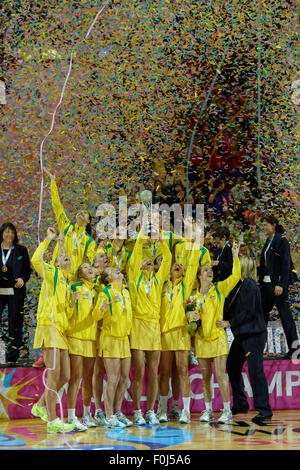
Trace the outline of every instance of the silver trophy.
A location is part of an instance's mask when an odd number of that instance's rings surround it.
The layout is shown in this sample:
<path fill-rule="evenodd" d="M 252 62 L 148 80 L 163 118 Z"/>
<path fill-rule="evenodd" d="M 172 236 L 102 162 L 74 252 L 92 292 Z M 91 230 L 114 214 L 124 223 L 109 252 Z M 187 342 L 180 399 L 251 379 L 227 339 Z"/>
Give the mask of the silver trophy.
<path fill-rule="evenodd" d="M 152 207 L 152 192 L 149 190 L 144 190 L 140 192 L 139 198 L 142 205 L 142 214 L 145 210 L 148 216 L 148 220 L 146 229 L 146 233 L 148 236 L 151 232 L 151 227 Z"/>

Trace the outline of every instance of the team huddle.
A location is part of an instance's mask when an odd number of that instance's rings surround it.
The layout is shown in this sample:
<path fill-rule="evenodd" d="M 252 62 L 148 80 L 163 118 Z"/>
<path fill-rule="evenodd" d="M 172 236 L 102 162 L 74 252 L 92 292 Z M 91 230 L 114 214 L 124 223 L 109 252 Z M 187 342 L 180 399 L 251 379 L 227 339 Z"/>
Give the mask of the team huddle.
<path fill-rule="evenodd" d="M 223 321 L 224 300 L 241 279 L 241 264 L 237 242 L 232 245 L 232 267 L 223 280 L 215 282 L 210 252 L 196 240 L 174 238 L 173 233 L 161 231 L 159 239 L 153 240 L 147 235 L 146 220 L 142 220 L 136 239 L 121 240 L 117 238 L 97 245 L 88 232 L 89 214 L 85 211 L 79 211 L 76 216 L 76 223 L 72 224 L 63 209 L 54 176 L 49 173 L 51 180 L 51 197 L 58 228 L 49 227 L 46 238 L 37 248 L 31 260 L 34 269 L 43 278 L 38 307 L 34 347 L 42 350 L 47 372 L 47 385 L 41 399 L 32 407 L 32 414 L 46 420 L 48 433 L 82 431 L 97 425 L 120 428 L 132 425 L 155 424 L 166 422 L 173 416 L 182 424 L 190 422 L 190 405 L 191 387 L 188 373 L 190 348 L 193 348 L 203 376 L 203 389 L 205 405 L 200 421 L 213 420 L 211 384 L 212 361 L 224 405 L 219 423 L 227 423 L 232 421 L 229 386 L 226 376 L 226 360 L 229 348 Z M 131 390 L 134 409 L 133 423 L 124 415 L 121 409 L 131 365 L 135 368 Z M 56 416 L 56 394 L 67 381 L 68 419 L 64 422 Z M 147 413 L 143 415 L 140 405 L 145 369 L 147 364 Z M 80 384 L 82 384 L 83 416 L 81 422 L 76 415 L 76 406 Z M 55 242 L 51 263 L 44 260 L 51 242 Z M 168 413 L 169 382 L 171 377 L 173 404 Z M 92 397 L 95 403 L 95 415 L 90 414 Z M 180 410 L 178 403 L 180 392 L 183 406 Z M 107 377 L 106 387 L 102 386 L 105 373 Z M 104 394 L 104 412 L 100 401 Z M 159 409 L 153 411 L 157 400 Z"/>

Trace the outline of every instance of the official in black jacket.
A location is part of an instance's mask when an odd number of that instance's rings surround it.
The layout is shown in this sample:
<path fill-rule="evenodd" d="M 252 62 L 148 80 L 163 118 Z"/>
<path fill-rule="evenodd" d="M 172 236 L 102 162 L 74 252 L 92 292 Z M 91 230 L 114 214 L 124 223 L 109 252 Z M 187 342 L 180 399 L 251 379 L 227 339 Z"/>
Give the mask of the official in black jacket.
<path fill-rule="evenodd" d="M 249 408 L 248 400 L 245 393 L 242 372 L 243 364 L 247 361 L 249 376 L 253 394 L 253 401 L 254 407 L 259 413 L 252 421 L 259 423 L 264 421 L 272 416 L 272 412 L 269 402 L 268 384 L 265 375 L 263 365 L 263 353 L 267 339 L 267 330 L 263 315 L 260 291 L 256 279 L 256 263 L 254 259 L 249 257 L 242 257 L 240 261 L 242 281 L 230 294 L 232 308 L 230 321 L 218 321 L 217 324 L 220 328 L 230 327 L 233 333 L 234 339 L 231 345 L 227 360 L 227 370 L 232 391 L 233 401 L 232 414 L 247 412 Z"/>
<path fill-rule="evenodd" d="M 293 265 L 291 257 L 289 243 L 287 239 L 283 234 L 284 230 L 275 217 L 268 215 L 262 218 L 262 227 L 267 239 L 260 256 L 259 277 L 259 282 L 261 291 L 264 316 L 266 323 L 269 321 L 269 314 L 273 307 L 276 305 L 285 334 L 289 351 L 287 357 L 291 357 L 294 351 L 299 348 L 299 341 L 295 322 L 291 313 L 288 296 L 288 289 L 292 279 Z"/>
<path fill-rule="evenodd" d="M 2 319 L 2 314 L 5 307 L 8 306 L 8 341 L 6 345 L 6 363 L 15 363 L 19 357 L 20 351 L 22 344 L 23 312 L 24 302 L 26 294 L 26 282 L 30 279 L 31 270 L 29 254 L 26 248 L 18 243 L 18 238 L 16 229 L 12 223 L 3 223 L 0 229 L 0 242 L 1 246 L 0 269 L 0 322 Z"/>
<path fill-rule="evenodd" d="M 213 258 L 212 265 L 214 277 L 213 278 L 213 282 L 223 281 L 224 280 L 231 275 L 232 271 L 233 263 L 232 248 L 229 242 L 230 231 L 227 227 L 221 226 L 216 229 L 213 235 L 214 242 L 217 248 L 214 253 Z"/>

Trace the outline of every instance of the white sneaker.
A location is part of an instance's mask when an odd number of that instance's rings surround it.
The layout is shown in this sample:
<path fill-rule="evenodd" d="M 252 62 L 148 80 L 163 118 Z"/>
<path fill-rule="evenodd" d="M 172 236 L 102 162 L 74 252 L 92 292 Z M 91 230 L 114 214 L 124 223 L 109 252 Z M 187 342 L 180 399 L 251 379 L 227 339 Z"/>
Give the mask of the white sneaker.
<path fill-rule="evenodd" d="M 182 410 L 179 420 L 179 423 L 183 424 L 187 424 L 190 423 L 190 412 L 186 410 Z"/>
<path fill-rule="evenodd" d="M 89 415 L 85 415 L 83 416 L 81 421 L 83 425 L 87 427 L 87 428 L 96 427 L 96 424 L 94 420 L 90 414 Z"/>
<path fill-rule="evenodd" d="M 117 419 L 116 415 L 112 415 L 108 418 L 106 418 L 108 428 L 109 427 L 114 428 L 118 428 L 122 429 L 126 427 L 126 425 Z"/>
<path fill-rule="evenodd" d="M 203 411 L 200 417 L 200 422 L 210 422 L 214 420 L 213 410 L 207 410 L 207 409 Z"/>
<path fill-rule="evenodd" d="M 142 425 L 146 424 L 146 422 L 141 411 L 142 410 L 135 410 L 134 413 L 134 422 L 133 420 L 134 425 Z"/>
<path fill-rule="evenodd" d="M 126 427 L 132 426 L 133 424 L 133 422 L 126 417 L 122 412 L 118 412 L 116 415 L 117 418 L 121 423 L 125 424 Z"/>
<path fill-rule="evenodd" d="M 104 411 L 100 410 L 96 410 L 94 417 L 94 422 L 95 420 L 96 425 L 101 426 L 107 426 L 107 422 Z"/>
<path fill-rule="evenodd" d="M 161 423 L 165 423 L 169 421 L 167 414 L 168 413 L 161 413 L 159 417 L 159 422 Z"/>
<path fill-rule="evenodd" d="M 159 424 L 160 421 L 158 419 L 154 411 L 152 410 L 148 410 L 146 413 L 146 423 L 151 425 L 155 425 Z"/>
<path fill-rule="evenodd" d="M 233 422 L 232 414 L 231 410 L 223 410 L 222 414 L 218 420 L 218 423 L 223 424 L 229 424 Z"/>
<path fill-rule="evenodd" d="M 73 424 L 75 426 L 74 429 L 75 432 L 83 432 L 88 430 L 88 427 L 82 424 L 77 417 L 73 418 L 68 418 L 66 422 L 68 424 Z"/>

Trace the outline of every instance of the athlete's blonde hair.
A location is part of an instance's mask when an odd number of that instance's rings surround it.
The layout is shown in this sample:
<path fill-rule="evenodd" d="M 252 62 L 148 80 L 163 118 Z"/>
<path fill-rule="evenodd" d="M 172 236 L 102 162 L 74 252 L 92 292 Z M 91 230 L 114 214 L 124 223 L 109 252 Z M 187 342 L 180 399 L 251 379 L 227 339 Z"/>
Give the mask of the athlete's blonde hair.
<path fill-rule="evenodd" d="M 257 282 L 257 271 L 256 262 L 254 258 L 248 256 L 244 256 L 240 258 L 241 272 L 241 276 L 243 279 L 250 278 Z"/>

